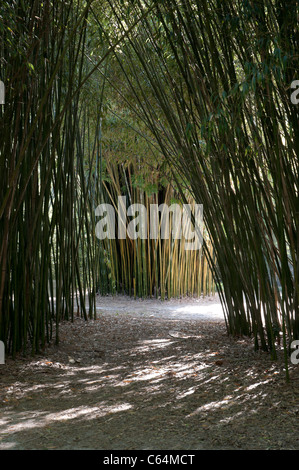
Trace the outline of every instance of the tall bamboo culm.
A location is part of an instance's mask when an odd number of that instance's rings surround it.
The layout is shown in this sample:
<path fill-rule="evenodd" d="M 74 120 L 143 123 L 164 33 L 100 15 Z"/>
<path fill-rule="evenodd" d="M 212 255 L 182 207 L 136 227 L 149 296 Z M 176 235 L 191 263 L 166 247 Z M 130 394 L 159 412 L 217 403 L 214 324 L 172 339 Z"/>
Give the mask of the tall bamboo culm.
<path fill-rule="evenodd" d="M 38 352 L 54 336 L 59 342 L 59 321 L 72 320 L 78 304 L 83 317 L 95 315 L 94 303 L 96 282 L 93 268 L 96 254 L 88 237 L 92 236 L 92 224 L 91 209 L 88 198 L 91 181 L 83 161 L 81 143 L 82 132 L 79 92 L 85 70 L 84 57 L 87 29 L 87 20 L 90 2 L 26 2 L 18 1 L 1 3 L 0 75 L 6 87 L 5 106 L 0 106 L 0 172 L 1 176 L 0 197 L 0 340 L 5 342 L 7 352 L 13 355 L 20 351 Z"/>

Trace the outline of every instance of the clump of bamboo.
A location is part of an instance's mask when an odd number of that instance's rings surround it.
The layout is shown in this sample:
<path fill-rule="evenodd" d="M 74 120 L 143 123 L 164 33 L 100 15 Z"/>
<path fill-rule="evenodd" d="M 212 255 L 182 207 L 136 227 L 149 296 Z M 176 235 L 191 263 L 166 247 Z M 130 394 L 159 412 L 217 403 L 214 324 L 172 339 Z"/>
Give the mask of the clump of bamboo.
<path fill-rule="evenodd" d="M 287 355 L 292 339 L 299 337 L 298 230 L 298 108 L 291 102 L 289 89 L 298 69 L 298 36 L 297 31 L 298 3 L 293 1 L 282 3 L 205 0 L 201 2 L 167 0 L 156 4 L 156 15 L 145 19 L 127 45 L 117 57 L 129 87 L 128 94 L 134 93 L 135 101 L 132 110 L 142 115 L 164 154 L 188 185 L 196 201 L 203 204 L 205 220 L 217 261 L 210 258 L 210 264 L 225 311 L 229 334 L 253 335 L 256 347 L 271 351 L 272 357 L 276 357 L 277 329 L 282 331 L 287 370 Z M 133 11 L 124 23 L 125 10 L 120 2 L 109 2 L 120 28 L 128 27 L 133 17 L 143 10 L 143 2 L 138 1 L 131 7 Z"/>
<path fill-rule="evenodd" d="M 6 86 L 6 104 L 0 108 L 0 164 L 1 168 L 0 205 L 0 339 L 5 342 L 7 352 L 27 351 L 28 343 L 33 353 L 39 351 L 54 335 L 59 342 L 59 323 L 61 319 L 72 319 L 78 303 L 82 316 L 87 317 L 85 297 L 87 290 L 89 303 L 89 315 L 94 315 L 95 274 L 93 270 L 95 255 L 90 242 L 91 230 L 84 231 L 90 218 L 88 205 L 86 201 L 91 182 L 86 173 L 80 145 L 80 114 L 79 91 L 84 81 L 84 64 L 88 14 L 90 2 L 52 2 L 46 0 L 42 3 L 17 1 L 1 4 L 0 76 Z"/>
<path fill-rule="evenodd" d="M 141 203 L 147 208 L 147 235 L 146 239 L 137 238 L 133 241 L 127 234 L 126 239 L 120 240 L 117 236 L 114 240 L 104 239 L 100 244 L 105 254 L 105 258 L 100 267 L 101 278 L 99 282 L 99 291 L 102 295 L 108 293 L 122 293 L 141 298 L 148 297 L 159 297 L 163 299 L 175 297 L 210 295 L 215 292 L 215 285 L 209 268 L 207 259 L 203 254 L 202 249 L 189 251 L 185 250 L 185 240 L 174 238 L 173 218 L 170 216 L 169 238 L 161 239 L 161 216 L 157 239 L 152 239 L 149 232 L 150 228 L 150 205 L 163 203 L 170 207 L 177 195 L 172 184 L 168 183 L 166 187 L 150 194 L 146 192 L 142 186 L 134 184 L 137 170 L 132 163 L 125 168 L 123 164 L 118 165 L 105 160 L 105 173 L 103 177 L 103 201 L 112 205 L 118 215 L 118 196 L 125 196 L 127 203 L 124 209 L 127 211 L 128 206 L 135 203 Z M 126 228 L 130 221 L 130 217 L 126 216 Z M 118 232 L 118 226 L 116 222 L 116 235 Z M 210 247 L 210 256 L 214 256 Z M 159 181 L 159 175 L 154 176 Z"/>

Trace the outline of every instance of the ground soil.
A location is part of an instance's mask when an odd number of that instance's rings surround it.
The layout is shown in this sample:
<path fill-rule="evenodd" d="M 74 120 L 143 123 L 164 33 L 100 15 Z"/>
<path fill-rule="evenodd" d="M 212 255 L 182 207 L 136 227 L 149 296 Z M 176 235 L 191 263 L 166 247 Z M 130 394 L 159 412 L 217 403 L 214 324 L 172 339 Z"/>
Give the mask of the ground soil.
<path fill-rule="evenodd" d="M 252 339 L 228 337 L 220 304 L 216 297 L 162 302 L 157 300 L 137 301 L 123 297 L 98 299 L 98 319 L 86 322 L 79 317 L 72 323 L 62 323 L 60 327 L 60 345 L 50 344 L 40 356 L 5 360 L 6 364 L 0 366 L 0 449 L 65 449 L 129 450 L 274 449 L 299 449 L 298 417 L 299 409 L 298 387 L 299 383 L 299 366 L 290 366 L 291 383 L 285 381 L 283 355 L 280 351 L 278 361 L 272 361 L 268 353 L 254 351 Z"/>

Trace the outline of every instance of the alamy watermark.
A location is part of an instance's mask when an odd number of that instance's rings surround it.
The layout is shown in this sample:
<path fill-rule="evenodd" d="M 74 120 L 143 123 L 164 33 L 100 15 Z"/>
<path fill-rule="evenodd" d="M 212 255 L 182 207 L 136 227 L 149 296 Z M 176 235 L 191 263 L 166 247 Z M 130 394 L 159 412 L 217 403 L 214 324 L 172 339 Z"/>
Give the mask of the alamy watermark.
<path fill-rule="evenodd" d="M 5 364 L 5 346 L 3 342 L 4 341 L 0 341 L 0 365 L 3 364 Z"/>
<path fill-rule="evenodd" d="M 1 80 L 0 83 L 0 105 L 4 105 L 5 103 L 5 86 L 3 82 Z"/>
<path fill-rule="evenodd" d="M 95 211 L 95 215 L 102 218 L 96 225 L 95 233 L 98 239 L 125 239 L 128 237 L 133 240 L 139 238 L 144 240 L 148 238 L 157 240 L 160 236 L 161 239 L 184 239 L 185 243 L 184 246 L 185 250 L 198 250 L 201 248 L 203 239 L 203 204 L 197 204 L 193 205 L 189 204 L 173 204 L 169 206 L 166 204 L 150 204 L 149 210 L 142 204 L 137 203 L 130 205 L 126 210 L 126 196 L 119 196 L 117 210 L 110 204 L 103 203 L 98 206 Z M 117 219 L 117 231 L 116 228 L 116 217 Z"/>
<path fill-rule="evenodd" d="M 291 357 L 291 363 L 295 365 L 298 365 L 299 363 L 299 340 L 294 340 L 291 344 L 291 348 L 294 349 L 296 349 L 292 352 Z"/>
<path fill-rule="evenodd" d="M 296 90 L 291 93 L 291 100 L 292 104 L 296 104 L 295 105 L 299 104 L 299 80 L 294 80 L 291 84 L 291 89 L 295 89 Z"/>

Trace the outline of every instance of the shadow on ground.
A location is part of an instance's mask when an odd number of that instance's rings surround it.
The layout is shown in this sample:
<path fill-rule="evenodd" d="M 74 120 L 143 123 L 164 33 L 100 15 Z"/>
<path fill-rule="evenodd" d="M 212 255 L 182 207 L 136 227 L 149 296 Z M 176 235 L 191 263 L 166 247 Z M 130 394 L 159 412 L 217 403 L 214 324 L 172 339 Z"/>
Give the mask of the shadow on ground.
<path fill-rule="evenodd" d="M 143 318 L 111 314 L 87 323 L 80 319 L 61 326 L 61 346 L 50 345 L 44 353 L 36 358 L 20 358 L 16 361 L 8 360 L 5 366 L 0 366 L 0 449 L 102 449 L 107 450 L 144 449 L 148 450 L 179 449 L 189 450 L 206 449 L 299 449 L 297 428 L 299 404 L 298 397 L 298 370 L 293 367 L 291 385 L 285 383 L 282 356 L 274 363 L 266 353 L 254 353 L 252 342 L 243 338 L 233 339 L 227 337 L 224 323 Z"/>

